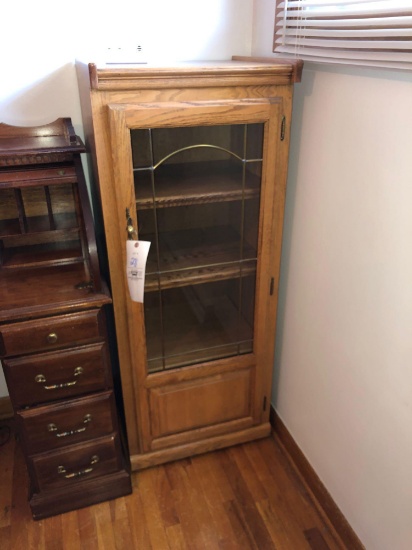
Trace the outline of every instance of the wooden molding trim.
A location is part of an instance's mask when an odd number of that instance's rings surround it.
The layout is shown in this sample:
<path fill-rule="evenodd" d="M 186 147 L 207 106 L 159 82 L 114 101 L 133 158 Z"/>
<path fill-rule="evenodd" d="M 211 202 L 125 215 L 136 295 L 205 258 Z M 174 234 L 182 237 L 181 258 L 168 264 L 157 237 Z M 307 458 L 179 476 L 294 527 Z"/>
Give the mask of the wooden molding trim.
<path fill-rule="evenodd" d="M 349 550 L 365 550 L 365 548 L 334 501 L 303 453 L 272 406 L 270 407 L 270 421 L 272 428 L 274 437 L 281 446 L 287 456 L 316 502 L 315 503 L 323 514 L 327 518 L 344 545 Z"/>
<path fill-rule="evenodd" d="M 226 434 L 213 436 L 206 439 L 174 446 L 174 447 L 157 450 L 143 454 L 137 455 L 132 454 L 130 458 L 131 462 L 132 471 L 146 468 L 172 461 L 224 448 L 230 446 L 243 443 L 270 436 L 271 428 L 270 424 L 267 422 L 257 426 L 253 426 L 245 429 Z"/>
<path fill-rule="evenodd" d="M 8 396 L 6 396 L 0 398 L 0 420 L 11 418 L 12 418 L 14 414 L 10 399 Z"/>

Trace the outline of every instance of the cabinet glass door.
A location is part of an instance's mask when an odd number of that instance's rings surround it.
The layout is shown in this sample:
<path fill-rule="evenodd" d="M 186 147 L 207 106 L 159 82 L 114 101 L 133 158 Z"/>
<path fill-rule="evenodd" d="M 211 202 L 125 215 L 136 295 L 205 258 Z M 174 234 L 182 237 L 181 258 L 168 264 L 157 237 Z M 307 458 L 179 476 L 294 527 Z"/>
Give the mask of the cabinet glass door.
<path fill-rule="evenodd" d="M 263 147 L 263 123 L 169 128 L 131 129 L 131 140 L 139 239 L 151 242 L 146 271 L 144 306 L 148 371 L 153 372 L 253 352 L 255 292 Z"/>

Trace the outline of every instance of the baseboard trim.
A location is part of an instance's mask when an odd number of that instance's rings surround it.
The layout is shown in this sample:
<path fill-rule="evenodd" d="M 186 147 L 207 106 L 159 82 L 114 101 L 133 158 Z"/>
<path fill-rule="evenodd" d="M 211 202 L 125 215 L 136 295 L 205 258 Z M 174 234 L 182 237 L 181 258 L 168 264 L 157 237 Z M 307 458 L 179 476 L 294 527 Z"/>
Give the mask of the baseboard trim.
<path fill-rule="evenodd" d="M 5 396 L 0 398 L 0 420 L 12 418 L 14 413 L 13 414 L 13 410 L 9 396 Z"/>
<path fill-rule="evenodd" d="M 273 430 L 273 434 L 275 438 L 280 444 L 307 488 L 312 494 L 319 507 L 330 523 L 343 543 L 347 550 L 365 550 L 364 546 L 359 539 L 338 507 L 299 447 L 286 427 L 272 406 L 270 412 L 270 422 Z"/>

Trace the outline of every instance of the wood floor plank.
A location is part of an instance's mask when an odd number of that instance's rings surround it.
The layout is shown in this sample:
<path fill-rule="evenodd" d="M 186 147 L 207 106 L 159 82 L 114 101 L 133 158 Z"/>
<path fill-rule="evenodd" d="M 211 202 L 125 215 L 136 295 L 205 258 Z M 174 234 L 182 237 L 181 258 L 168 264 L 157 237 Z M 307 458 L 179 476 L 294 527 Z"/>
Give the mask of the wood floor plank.
<path fill-rule="evenodd" d="M 152 471 L 152 480 L 162 519 L 165 528 L 172 527 L 179 524 L 179 520 L 176 509 L 173 495 L 169 479 L 163 466 L 160 466 Z"/>
<path fill-rule="evenodd" d="M 96 505 L 94 509 L 96 524 L 96 528 L 98 548 L 105 550 L 116 550 L 116 545 L 112 521 L 111 520 L 110 502 L 103 502 Z"/>
<path fill-rule="evenodd" d="M 132 541 L 132 545 L 129 549 L 144 549 L 151 550 L 151 545 L 149 535 L 144 517 L 144 507 L 140 492 L 140 488 L 137 483 L 138 479 L 138 474 L 134 474 L 132 478 L 133 488 L 132 494 L 125 498 L 128 515 L 128 519 Z"/>
<path fill-rule="evenodd" d="M 145 521 L 151 546 L 149 547 L 155 550 L 158 548 L 164 550 L 169 550 L 169 547 L 161 512 L 155 491 L 155 483 L 154 478 L 156 469 L 150 469 L 139 473 L 139 491 L 141 495 L 142 501 L 144 503 L 142 521 Z"/>
<path fill-rule="evenodd" d="M 28 533 L 32 520 L 28 500 L 28 489 L 29 481 L 26 467 L 21 449 L 19 445 L 15 445 L 13 456 L 14 463 L 13 466 L 13 480 L 12 482 L 13 488 L 11 518 L 11 532 L 10 543 L 12 549 L 29 548 L 29 540 Z"/>
<path fill-rule="evenodd" d="M 232 461 L 235 462 L 255 502 L 262 500 L 267 498 L 267 493 L 264 484 L 264 480 L 260 480 L 257 474 L 257 465 L 251 461 L 246 453 L 246 446 L 239 446 L 227 450 L 227 452 Z"/>
<path fill-rule="evenodd" d="M 186 545 L 191 550 L 195 550 L 199 548 L 206 549 L 213 548 L 210 531 L 211 519 L 209 515 L 205 526 L 204 512 L 201 508 L 198 498 L 199 496 L 196 490 L 191 484 L 189 478 L 191 474 L 191 464 L 190 460 L 186 460 L 173 463 L 165 466 L 169 478 L 172 482 L 173 492 L 177 513 Z M 217 546 L 217 542 L 215 542 L 215 549 Z"/>
<path fill-rule="evenodd" d="M 62 515 L 62 532 L 63 550 L 80 550 L 81 546 L 79 524 L 77 511 L 71 511 Z"/>
<path fill-rule="evenodd" d="M 245 531 L 248 533 L 250 538 L 255 541 L 257 548 L 275 549 L 275 548 L 265 524 L 256 506 L 254 499 L 249 490 L 241 472 L 238 467 L 235 461 L 231 460 L 228 450 L 221 454 L 222 465 L 236 499 L 234 505 L 238 513 L 239 519 L 242 523 Z"/>
<path fill-rule="evenodd" d="M 229 550 L 237 550 L 238 547 L 235 534 L 228 516 L 225 510 L 222 497 L 218 486 L 215 482 L 210 467 L 210 461 L 205 461 L 203 456 L 193 458 L 192 462 L 193 468 L 202 492 L 217 534 L 220 549 Z M 207 456 L 213 457 L 212 454 Z"/>
<path fill-rule="evenodd" d="M 273 487 L 267 483 L 268 477 L 277 477 L 277 472 L 276 468 L 269 472 L 266 468 L 266 464 L 260 460 L 256 460 L 257 454 L 254 455 L 255 460 L 252 460 L 247 453 L 248 445 L 245 445 L 240 448 L 232 449 L 228 451 L 232 455 L 238 466 L 251 493 L 255 500 L 257 508 L 274 543 L 277 548 L 306 548 L 307 546 L 305 539 L 294 517 L 294 513 L 289 510 L 285 513 L 283 499 L 283 495 L 279 495 L 279 492 L 273 491 Z"/>
<path fill-rule="evenodd" d="M 223 494 L 221 485 L 218 481 L 214 473 L 214 465 L 219 462 L 216 453 L 208 453 L 206 454 L 197 456 L 192 459 L 192 463 L 197 475 L 200 479 L 205 496 L 210 504 L 214 505 L 217 503 L 223 503 L 225 499 Z M 230 491 L 230 497 L 233 497 L 232 493 Z"/>
<path fill-rule="evenodd" d="M 239 549 L 246 550 L 259 550 L 259 546 L 257 545 L 256 541 L 247 524 L 245 523 L 243 515 L 236 501 L 227 501 L 224 506 L 225 510 L 233 529 Z"/>
<path fill-rule="evenodd" d="M 133 536 L 129 518 L 128 510 L 125 497 L 122 497 L 117 499 L 113 500 L 108 503 L 109 505 L 114 536 L 116 550 L 133 549 Z"/>
<path fill-rule="evenodd" d="M 203 485 L 201 482 L 201 476 L 196 468 L 195 464 L 197 460 L 195 456 L 185 469 L 187 474 L 187 490 L 190 494 L 193 512 L 196 516 L 205 540 L 205 548 L 216 549 L 222 541 L 220 532 L 217 526 L 214 515 L 208 504 Z"/>
<path fill-rule="evenodd" d="M 2 546 L 2 550 L 11 550 L 11 527 L 12 526 L 8 525 L 0 528 L 0 539 Z"/>
<path fill-rule="evenodd" d="M 62 515 L 57 515 L 43 520 L 45 528 L 44 533 L 44 545 L 47 550 L 63 550 L 63 538 L 62 519 Z M 29 534 L 33 533 L 33 529 L 29 528 Z M 33 545 L 33 550 L 35 547 Z"/>
<path fill-rule="evenodd" d="M 272 438 L 257 442 L 254 452 L 258 451 L 261 455 L 263 462 L 266 466 L 265 473 L 265 486 L 282 495 L 284 505 L 286 518 L 293 518 L 301 532 L 315 527 L 319 528 L 331 549 L 344 550 L 344 546 L 340 543 L 324 521 L 320 516 L 306 488 L 285 456 Z M 276 469 L 276 480 L 271 472 Z M 270 454 L 270 460 L 267 458 Z"/>
<path fill-rule="evenodd" d="M 0 425 L 0 429 L 2 429 L 4 434 L 1 440 L 3 444 L 0 448 L 0 485 L 1 489 L 0 496 L 0 529 L 4 527 L 10 526 L 13 486 L 12 484 L 13 480 L 12 470 L 13 466 L 13 460 L 15 444 L 15 439 L 11 431 L 11 427 L 9 423 L 3 422 Z"/>
<path fill-rule="evenodd" d="M 267 465 L 263 453 L 262 454 L 258 445 L 251 447 L 246 445 L 244 450 L 254 468 L 254 472 L 265 488 L 266 498 L 260 501 L 259 506 L 259 510 L 275 542 L 278 538 L 282 541 L 282 545 L 291 544 L 290 548 L 297 547 L 307 547 L 303 534 L 303 530 L 299 522 L 299 517 L 302 512 L 303 506 L 299 496 L 296 494 L 296 490 L 292 491 L 292 498 L 289 492 L 278 482 L 282 474 L 279 471 L 279 463 L 274 459 L 270 469 Z M 272 530 L 273 524 L 277 526 L 276 531 Z M 246 469 L 246 463 L 242 466 Z M 277 532 L 277 538 L 273 535 Z"/>
<path fill-rule="evenodd" d="M 309 544 L 312 550 L 329 550 L 329 546 L 326 544 L 325 540 L 320 532 L 318 528 L 312 528 L 304 532 L 305 537 Z"/>
<path fill-rule="evenodd" d="M 188 548 L 186 544 L 182 529 L 180 524 L 176 524 L 166 528 L 166 534 L 170 548 L 174 550 L 187 550 Z"/>
<path fill-rule="evenodd" d="M 221 502 L 233 501 L 235 498 L 232 488 L 228 479 L 225 473 L 220 460 L 220 457 L 224 455 L 225 451 L 221 450 L 213 453 L 206 454 L 201 457 L 204 462 L 209 468 L 216 487 L 218 488 L 217 496 L 221 495 L 217 498 L 221 499 Z"/>
<path fill-rule="evenodd" d="M 182 460 L 134 473 L 132 477 L 133 493 L 124 497 L 39 521 L 33 521 L 28 501 L 28 475 L 19 443 L 12 438 L 0 451 L 0 469 L 8 475 L 0 475 L 0 501 L 3 513 L 0 529 L 0 550 L 239 550 L 342 550 L 346 548 L 331 530 L 327 519 L 320 512 L 310 493 L 279 444 L 270 438 Z"/>
<path fill-rule="evenodd" d="M 88 508 L 83 508 L 77 511 L 77 515 L 79 528 L 79 532 L 81 543 L 81 550 L 94 550 L 96 547 L 97 533 L 96 528 L 95 511 L 95 507 L 86 507 Z"/>
<path fill-rule="evenodd" d="M 264 522 L 277 549 L 281 549 L 308 550 L 308 546 L 304 535 L 296 525 L 291 517 L 285 517 L 281 506 L 274 504 L 273 500 L 265 499 L 256 504 Z"/>

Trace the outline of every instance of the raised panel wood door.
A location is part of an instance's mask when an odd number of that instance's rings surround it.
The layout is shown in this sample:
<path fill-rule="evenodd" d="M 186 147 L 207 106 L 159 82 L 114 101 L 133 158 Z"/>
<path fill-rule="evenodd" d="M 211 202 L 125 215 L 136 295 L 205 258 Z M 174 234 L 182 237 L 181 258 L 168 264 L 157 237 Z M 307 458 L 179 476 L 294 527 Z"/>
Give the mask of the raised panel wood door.
<path fill-rule="evenodd" d="M 246 99 L 239 100 L 120 104 L 108 106 L 114 182 L 119 220 L 125 220 L 118 229 L 126 278 L 126 239 L 131 238 L 151 242 L 146 268 L 143 304 L 134 302 L 127 295 L 126 304 L 141 453 L 147 453 L 148 464 L 157 461 L 156 456 L 164 456 L 168 449 L 184 448 L 194 443 L 204 441 L 204 447 L 197 445 L 196 450 L 207 450 L 207 441 L 214 437 L 214 447 L 226 444 L 232 433 L 269 432 L 268 408 L 275 325 L 273 287 L 278 258 L 274 251 L 276 232 L 276 184 L 277 148 L 280 138 L 282 103 L 280 99 Z"/>

